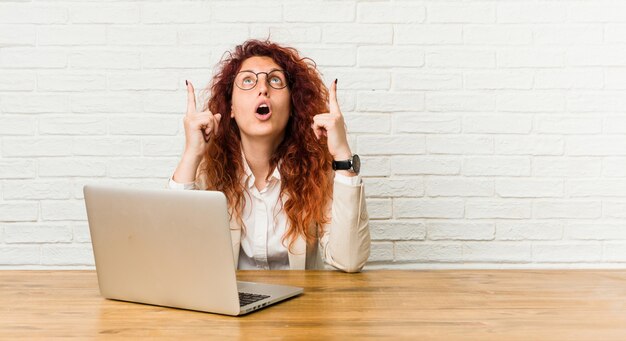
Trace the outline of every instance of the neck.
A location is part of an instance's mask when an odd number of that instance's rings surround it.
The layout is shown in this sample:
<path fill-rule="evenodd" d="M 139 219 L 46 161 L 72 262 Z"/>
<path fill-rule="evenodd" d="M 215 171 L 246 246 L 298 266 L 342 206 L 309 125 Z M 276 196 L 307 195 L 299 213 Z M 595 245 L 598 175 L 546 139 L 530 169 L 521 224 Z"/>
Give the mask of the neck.
<path fill-rule="evenodd" d="M 256 179 L 265 179 L 270 171 L 270 159 L 282 141 L 284 136 L 282 135 L 278 137 L 250 137 L 241 135 L 241 144 L 245 158 L 250 168 Z"/>

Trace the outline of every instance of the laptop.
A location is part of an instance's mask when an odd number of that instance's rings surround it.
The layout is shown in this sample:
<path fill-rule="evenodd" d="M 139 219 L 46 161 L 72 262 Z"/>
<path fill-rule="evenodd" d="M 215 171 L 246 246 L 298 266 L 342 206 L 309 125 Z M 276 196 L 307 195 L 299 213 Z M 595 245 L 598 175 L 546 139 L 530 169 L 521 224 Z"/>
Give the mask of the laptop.
<path fill-rule="evenodd" d="M 242 315 L 303 293 L 303 288 L 248 282 L 238 282 L 236 278 L 236 267 L 232 248 L 226 197 L 221 192 L 209 191 L 154 189 L 136 189 L 98 185 L 85 185 L 83 189 L 100 292 L 104 298 L 229 315 Z"/>

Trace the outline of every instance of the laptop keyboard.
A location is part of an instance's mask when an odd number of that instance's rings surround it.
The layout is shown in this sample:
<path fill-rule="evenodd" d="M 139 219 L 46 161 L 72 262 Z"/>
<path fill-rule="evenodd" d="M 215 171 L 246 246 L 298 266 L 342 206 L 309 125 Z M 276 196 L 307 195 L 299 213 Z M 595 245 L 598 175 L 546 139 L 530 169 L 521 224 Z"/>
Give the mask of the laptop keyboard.
<path fill-rule="evenodd" d="M 239 292 L 239 296 L 240 306 L 242 307 L 248 304 L 256 302 L 263 299 L 271 297 L 268 295 L 263 295 L 248 293 L 243 292 Z"/>

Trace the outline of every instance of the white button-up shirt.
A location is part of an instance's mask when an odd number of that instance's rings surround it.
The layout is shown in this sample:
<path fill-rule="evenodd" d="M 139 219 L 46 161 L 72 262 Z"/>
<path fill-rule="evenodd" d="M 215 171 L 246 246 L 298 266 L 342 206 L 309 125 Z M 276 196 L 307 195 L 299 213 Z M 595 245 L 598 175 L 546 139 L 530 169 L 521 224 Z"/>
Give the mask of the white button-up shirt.
<path fill-rule="evenodd" d="M 238 269 L 245 270 L 268 269 L 290 269 L 287 247 L 288 239 L 283 246 L 282 238 L 287 229 L 288 218 L 283 208 L 283 203 L 280 199 L 281 178 L 278 167 L 274 169 L 265 188 L 259 191 L 255 185 L 255 178 L 244 157 L 244 166 L 245 176 L 243 180 L 246 191 L 244 195 L 245 204 L 242 214 L 242 219 L 246 228 L 246 232 L 241 241 Z M 349 177 L 335 173 L 335 181 L 343 184 L 355 186 L 361 183 L 360 176 Z M 177 183 L 170 177 L 169 184 L 169 189 L 194 189 L 194 183 Z"/>

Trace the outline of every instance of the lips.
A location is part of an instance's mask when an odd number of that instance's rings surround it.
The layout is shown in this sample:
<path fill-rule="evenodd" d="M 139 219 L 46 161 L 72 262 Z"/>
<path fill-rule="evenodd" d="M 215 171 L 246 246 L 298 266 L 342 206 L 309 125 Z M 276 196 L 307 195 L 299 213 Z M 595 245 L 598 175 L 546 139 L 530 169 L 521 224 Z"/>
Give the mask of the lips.
<path fill-rule="evenodd" d="M 268 121 L 272 114 L 271 106 L 269 102 L 269 100 L 265 99 L 258 103 L 255 112 L 255 117 L 261 121 Z"/>

